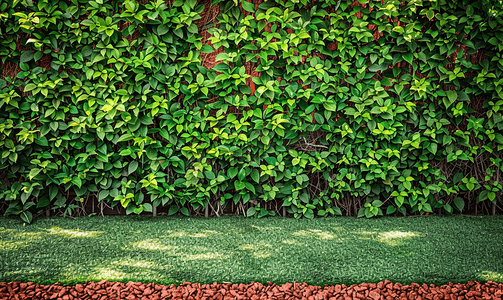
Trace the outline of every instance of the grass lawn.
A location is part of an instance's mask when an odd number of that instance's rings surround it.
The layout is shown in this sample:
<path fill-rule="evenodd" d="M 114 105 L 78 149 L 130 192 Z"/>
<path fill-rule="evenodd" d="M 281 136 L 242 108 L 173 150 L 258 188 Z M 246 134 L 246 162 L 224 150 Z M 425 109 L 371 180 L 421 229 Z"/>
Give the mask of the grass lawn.
<path fill-rule="evenodd" d="M 19 219 L 0 217 L 0 281 L 33 281 L 46 284 L 57 282 L 66 285 L 93 280 L 156 282 L 162 284 L 179 284 L 185 281 L 204 283 L 221 282 L 243 283 L 272 281 L 277 284 L 296 281 L 316 285 L 348 284 L 389 280 L 406 284 L 413 282 L 430 284 L 463 283 L 474 280 L 481 282 L 489 280 L 503 282 L 503 216 L 437 216 L 398 218 L 359 219 L 344 217 L 308 220 L 299 220 L 276 217 L 261 219 L 247 219 L 241 216 L 214 218 L 110 216 L 106 217 L 84 217 L 73 219 L 57 217 L 36 219 L 33 224 L 24 226 Z"/>

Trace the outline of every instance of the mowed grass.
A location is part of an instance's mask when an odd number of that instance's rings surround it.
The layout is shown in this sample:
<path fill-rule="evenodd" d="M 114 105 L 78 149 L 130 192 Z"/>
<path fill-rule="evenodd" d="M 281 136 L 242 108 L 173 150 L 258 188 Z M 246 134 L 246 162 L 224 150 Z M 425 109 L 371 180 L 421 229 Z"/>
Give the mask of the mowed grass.
<path fill-rule="evenodd" d="M 57 217 L 36 219 L 32 225 L 23 226 L 22 222 L 13 218 L 0 217 L 0 281 L 32 281 L 45 284 L 59 282 L 64 285 L 103 280 L 152 282 L 177 285 L 186 281 L 203 283 L 222 282 L 243 283 L 272 281 L 278 284 L 296 281 L 316 285 L 348 284 L 389 280 L 406 284 L 413 282 L 430 284 L 463 283 L 473 280 L 484 282 L 488 280 L 503 282 L 503 216 L 461 216 L 445 217 L 437 216 L 398 218 L 358 219 L 347 217 L 307 220 L 273 217 L 262 219 L 248 219 L 241 216 L 210 218 L 109 216 L 105 217 L 85 217 L 73 219 Z"/>

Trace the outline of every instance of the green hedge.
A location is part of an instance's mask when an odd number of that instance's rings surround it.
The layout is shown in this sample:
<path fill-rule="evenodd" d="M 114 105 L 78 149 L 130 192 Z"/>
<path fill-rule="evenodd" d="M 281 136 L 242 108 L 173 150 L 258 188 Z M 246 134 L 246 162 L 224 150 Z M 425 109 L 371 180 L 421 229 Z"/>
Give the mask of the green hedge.
<path fill-rule="evenodd" d="M 260 217 L 280 213 L 283 206 L 295 218 L 346 214 L 370 217 L 387 214 L 453 213 L 457 211 L 496 212 L 502 195 L 503 103 L 503 6 L 501 0 L 468 1 L 424 0 L 398 1 L 280 0 L 252 3 L 243 0 L 203 2 L 198 0 L 154 1 L 12 0 L 0 3 L 0 53 L 2 73 L 0 84 L 0 198 L 6 215 L 16 214 L 29 223 L 34 215 L 48 209 L 62 213 L 75 213 L 87 200 L 122 206 L 129 213 L 151 212 L 154 207 L 169 207 L 169 214 L 200 215 L 205 208 L 217 215 L 231 201 L 237 212 Z"/>

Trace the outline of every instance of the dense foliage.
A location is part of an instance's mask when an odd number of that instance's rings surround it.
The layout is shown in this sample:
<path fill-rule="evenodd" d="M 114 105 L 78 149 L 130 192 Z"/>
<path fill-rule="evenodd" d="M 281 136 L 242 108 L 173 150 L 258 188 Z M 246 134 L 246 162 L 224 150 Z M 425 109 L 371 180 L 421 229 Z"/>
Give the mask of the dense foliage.
<path fill-rule="evenodd" d="M 0 84 L 0 195 L 6 215 L 16 214 L 26 221 L 46 209 L 67 213 L 76 212 L 85 200 L 123 206 L 127 213 L 150 211 L 155 207 L 169 207 L 169 214 L 199 215 L 204 209 L 218 215 L 230 201 L 237 212 L 260 217 L 280 213 L 283 206 L 295 218 L 346 214 L 370 217 L 378 215 L 465 211 L 495 212 L 502 195 L 503 105 L 503 6 L 500 0 L 469 1 L 419 0 L 408 1 L 280 0 L 251 3 L 244 0 L 187 1 L 41 0 L 8 0 L 0 3 L 0 53 L 2 73 Z"/>

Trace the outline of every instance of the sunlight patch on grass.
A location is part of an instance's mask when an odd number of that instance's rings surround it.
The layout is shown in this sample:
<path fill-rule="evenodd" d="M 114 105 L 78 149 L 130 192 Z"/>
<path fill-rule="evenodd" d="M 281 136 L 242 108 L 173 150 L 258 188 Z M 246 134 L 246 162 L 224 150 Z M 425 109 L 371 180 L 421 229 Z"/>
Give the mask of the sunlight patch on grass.
<path fill-rule="evenodd" d="M 298 244 L 298 242 L 294 240 L 290 240 L 291 239 L 287 240 L 283 240 L 282 243 L 294 245 L 292 244 Z"/>
<path fill-rule="evenodd" d="M 160 251 L 170 250 L 174 248 L 174 246 L 161 244 L 158 239 L 150 239 L 141 241 L 132 244 L 133 247 L 148 250 L 162 250 Z"/>
<path fill-rule="evenodd" d="M 132 276 L 130 274 L 113 269 L 109 268 L 96 268 L 96 272 L 90 276 L 92 277 L 101 280 L 107 279 L 108 280 L 117 280 L 124 279 Z"/>
<path fill-rule="evenodd" d="M 250 226 L 259 230 L 280 230 L 283 228 L 279 227 L 262 227 L 254 225 L 252 225 Z"/>
<path fill-rule="evenodd" d="M 271 252 L 263 248 L 272 248 L 272 245 L 261 242 L 262 243 L 256 244 L 244 244 L 239 246 L 238 248 L 239 250 L 248 251 L 253 251 L 252 255 L 256 258 L 266 258 L 270 256 Z"/>
<path fill-rule="evenodd" d="M 0 227 L 0 234 L 9 234 L 14 232 L 14 230 L 12 229 L 7 229 L 4 227 Z"/>
<path fill-rule="evenodd" d="M 24 241 L 0 241 L 0 251 L 15 251 L 20 250 L 24 248 L 28 247 L 28 243 Z"/>
<path fill-rule="evenodd" d="M 44 229 L 40 228 L 40 229 L 45 230 L 51 235 L 59 235 L 65 237 L 73 238 L 90 237 L 97 237 L 104 233 L 101 231 L 85 231 L 77 229 L 64 229 L 57 227 L 53 227 L 49 229 Z"/>
<path fill-rule="evenodd" d="M 488 281 L 490 280 L 496 282 L 503 283 L 503 274 L 495 272 L 488 271 L 484 271 L 479 274 L 478 275 L 479 278 L 483 280 Z"/>
<path fill-rule="evenodd" d="M 222 234 L 216 231 L 206 230 L 204 230 L 203 232 L 191 234 L 187 233 L 184 231 L 174 232 L 168 235 L 162 237 L 165 237 L 172 238 L 177 237 L 186 237 L 201 238 L 205 238 L 211 236 L 211 235 L 220 234 Z"/>
<path fill-rule="evenodd" d="M 155 264 L 149 261 L 145 261 L 130 259 L 119 259 L 121 260 L 114 261 L 110 263 L 112 265 L 121 266 L 125 266 L 141 268 L 147 269 L 150 268 L 157 266 Z"/>
<path fill-rule="evenodd" d="M 184 260 L 201 260 L 220 259 L 226 259 L 230 257 L 229 255 L 226 255 L 215 252 L 209 252 L 207 253 L 196 254 L 190 255 L 183 255 L 181 259 Z"/>
<path fill-rule="evenodd" d="M 255 258 L 266 258 L 272 255 L 271 254 L 269 251 L 257 251 L 259 252 L 254 252 L 253 255 Z"/>
<path fill-rule="evenodd" d="M 28 239 L 41 238 L 48 234 L 44 232 L 19 232 L 14 235 L 15 238 L 30 238 Z"/>
<path fill-rule="evenodd" d="M 395 246 L 403 244 L 403 239 L 406 239 L 419 236 L 419 234 L 412 232 L 393 231 L 389 231 L 387 232 L 379 233 L 378 238 L 379 242 L 385 243 L 391 246 Z"/>
<path fill-rule="evenodd" d="M 297 236 L 316 237 L 323 240 L 328 240 L 335 239 L 337 236 L 335 234 L 321 230 L 309 229 L 309 231 L 303 230 L 297 231 L 293 233 L 292 234 L 292 235 Z"/>

